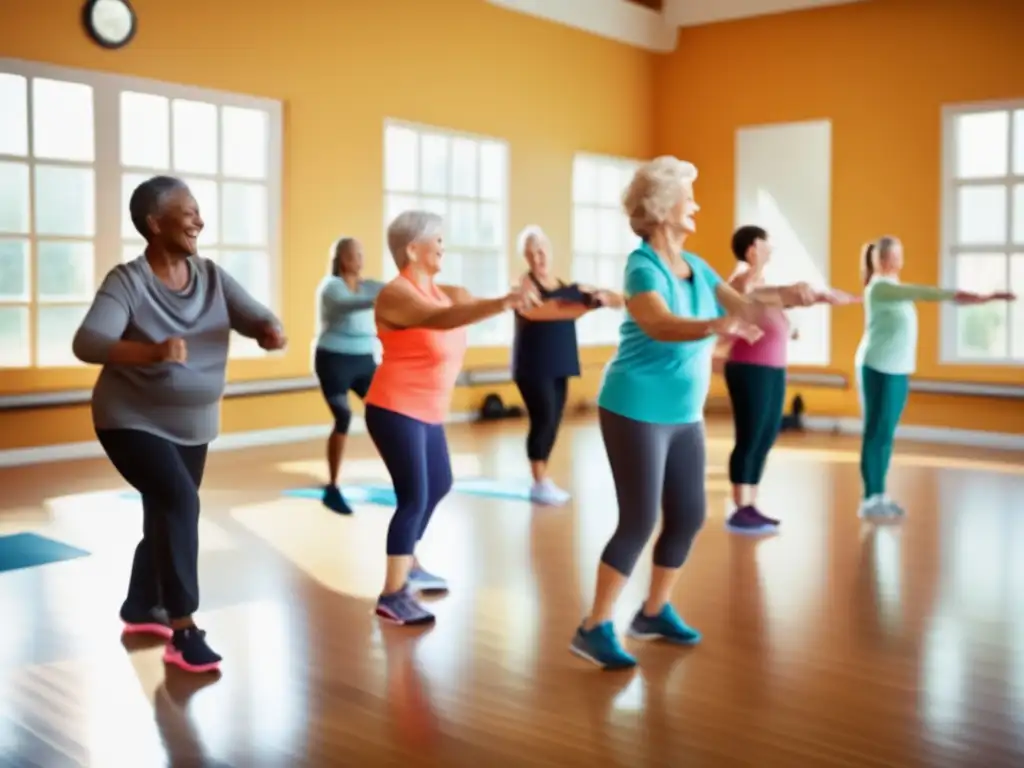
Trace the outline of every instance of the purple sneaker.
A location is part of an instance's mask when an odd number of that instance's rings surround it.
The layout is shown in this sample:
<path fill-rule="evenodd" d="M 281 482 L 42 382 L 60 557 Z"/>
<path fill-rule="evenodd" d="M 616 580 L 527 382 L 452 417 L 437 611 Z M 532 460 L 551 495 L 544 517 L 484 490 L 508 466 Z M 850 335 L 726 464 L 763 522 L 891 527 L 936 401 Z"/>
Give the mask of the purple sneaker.
<path fill-rule="evenodd" d="M 398 592 L 380 596 L 376 608 L 376 615 L 391 622 L 401 625 L 421 625 L 435 622 L 435 616 L 427 610 L 415 600 L 407 586 Z"/>
<path fill-rule="evenodd" d="M 742 534 L 755 535 L 775 533 L 778 528 L 778 523 L 762 515 L 751 505 L 737 508 L 726 521 L 726 526 L 730 531 Z"/>

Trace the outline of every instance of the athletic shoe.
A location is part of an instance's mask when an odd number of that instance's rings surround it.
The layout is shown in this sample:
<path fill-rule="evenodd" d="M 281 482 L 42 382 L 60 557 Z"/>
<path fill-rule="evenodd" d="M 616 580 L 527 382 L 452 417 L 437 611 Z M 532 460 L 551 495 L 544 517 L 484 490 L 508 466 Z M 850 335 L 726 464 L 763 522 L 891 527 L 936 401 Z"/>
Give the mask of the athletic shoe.
<path fill-rule="evenodd" d="M 343 515 L 352 515 L 353 511 L 346 502 L 338 486 L 334 485 L 327 485 L 324 487 L 322 501 L 323 505 L 335 513 Z"/>
<path fill-rule="evenodd" d="M 905 514 L 901 507 L 890 500 L 883 494 L 876 494 L 862 501 L 858 513 L 861 518 L 870 519 L 891 519 L 900 517 Z"/>
<path fill-rule="evenodd" d="M 435 622 L 435 616 L 424 608 L 420 603 L 415 600 L 407 586 L 398 592 L 388 595 L 381 595 L 376 606 L 376 615 L 384 619 L 400 625 L 421 625 Z"/>
<path fill-rule="evenodd" d="M 530 498 L 532 502 L 539 504 L 551 506 L 559 506 L 564 504 L 571 498 L 571 494 L 560 488 L 549 479 L 533 484 L 530 491 Z"/>
<path fill-rule="evenodd" d="M 408 587 L 411 592 L 444 592 L 448 591 L 448 583 L 444 578 L 430 573 L 418 565 L 414 565 L 409 573 L 408 580 Z"/>
<path fill-rule="evenodd" d="M 570 651 L 606 670 L 628 669 L 636 666 L 637 660 L 624 650 L 615 633 L 613 624 L 609 621 L 596 626 L 588 631 L 581 624 L 570 646 Z"/>
<path fill-rule="evenodd" d="M 662 639 L 680 645 L 697 645 L 702 639 L 701 633 L 687 625 L 680 617 L 671 604 L 666 604 L 657 616 L 652 617 L 645 615 L 641 609 L 635 616 L 628 630 L 628 634 L 634 638 L 644 640 Z"/>
<path fill-rule="evenodd" d="M 763 515 L 750 504 L 736 509 L 727 519 L 726 526 L 732 532 L 743 534 L 764 534 L 775 533 L 780 523 Z"/>
<path fill-rule="evenodd" d="M 133 634 L 142 634 L 155 636 L 165 640 L 170 640 L 174 634 L 167 614 L 164 609 L 157 607 L 147 611 L 137 612 L 127 608 L 123 607 L 119 616 L 124 624 L 122 633 L 126 635 Z"/>
<path fill-rule="evenodd" d="M 218 671 L 222 657 L 213 651 L 207 644 L 205 638 L 205 632 L 194 627 L 174 631 L 171 640 L 166 646 L 163 661 L 191 673 L 206 673 Z"/>

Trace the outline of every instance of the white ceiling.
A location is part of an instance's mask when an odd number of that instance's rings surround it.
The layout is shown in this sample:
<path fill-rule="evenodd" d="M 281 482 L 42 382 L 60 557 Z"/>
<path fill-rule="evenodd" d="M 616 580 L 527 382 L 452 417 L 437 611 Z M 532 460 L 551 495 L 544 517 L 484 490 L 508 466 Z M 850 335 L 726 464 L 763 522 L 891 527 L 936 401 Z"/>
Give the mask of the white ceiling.
<path fill-rule="evenodd" d="M 663 0 L 663 9 L 662 14 L 666 22 L 677 27 L 694 26 L 716 22 L 764 15 L 866 1 L 864 0 Z"/>

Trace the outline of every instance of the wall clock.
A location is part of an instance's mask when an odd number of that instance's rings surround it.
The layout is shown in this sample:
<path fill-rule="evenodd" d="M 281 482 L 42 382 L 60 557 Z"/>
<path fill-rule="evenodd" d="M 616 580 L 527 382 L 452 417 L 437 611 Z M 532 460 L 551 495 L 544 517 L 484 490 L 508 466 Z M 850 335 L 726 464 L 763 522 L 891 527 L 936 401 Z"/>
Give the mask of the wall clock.
<path fill-rule="evenodd" d="M 137 27 L 136 14 L 128 0 L 87 0 L 83 8 L 83 23 L 89 36 L 100 46 L 109 49 L 118 49 L 127 45 L 134 37 Z"/>

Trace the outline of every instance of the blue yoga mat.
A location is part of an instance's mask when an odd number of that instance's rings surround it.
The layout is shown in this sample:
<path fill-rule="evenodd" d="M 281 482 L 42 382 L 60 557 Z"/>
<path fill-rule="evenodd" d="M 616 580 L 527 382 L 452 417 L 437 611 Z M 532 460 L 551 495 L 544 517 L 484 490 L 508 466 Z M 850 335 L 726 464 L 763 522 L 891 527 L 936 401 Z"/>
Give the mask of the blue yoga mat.
<path fill-rule="evenodd" d="M 4 572 L 34 567 L 89 556 L 88 552 L 33 533 L 20 533 L 0 537 L 0 572 Z"/>
<path fill-rule="evenodd" d="M 368 485 L 344 485 L 340 489 L 344 498 L 349 504 L 370 504 L 394 507 L 397 503 L 394 491 L 390 486 Z M 307 488 L 290 489 L 283 491 L 283 495 L 292 498 L 297 498 L 321 500 L 323 496 L 323 487 Z"/>
<path fill-rule="evenodd" d="M 497 480 L 482 478 L 459 480 L 454 483 L 454 490 L 460 493 L 492 498 L 514 500 L 531 501 L 531 486 L 528 481 L 516 480 Z"/>

